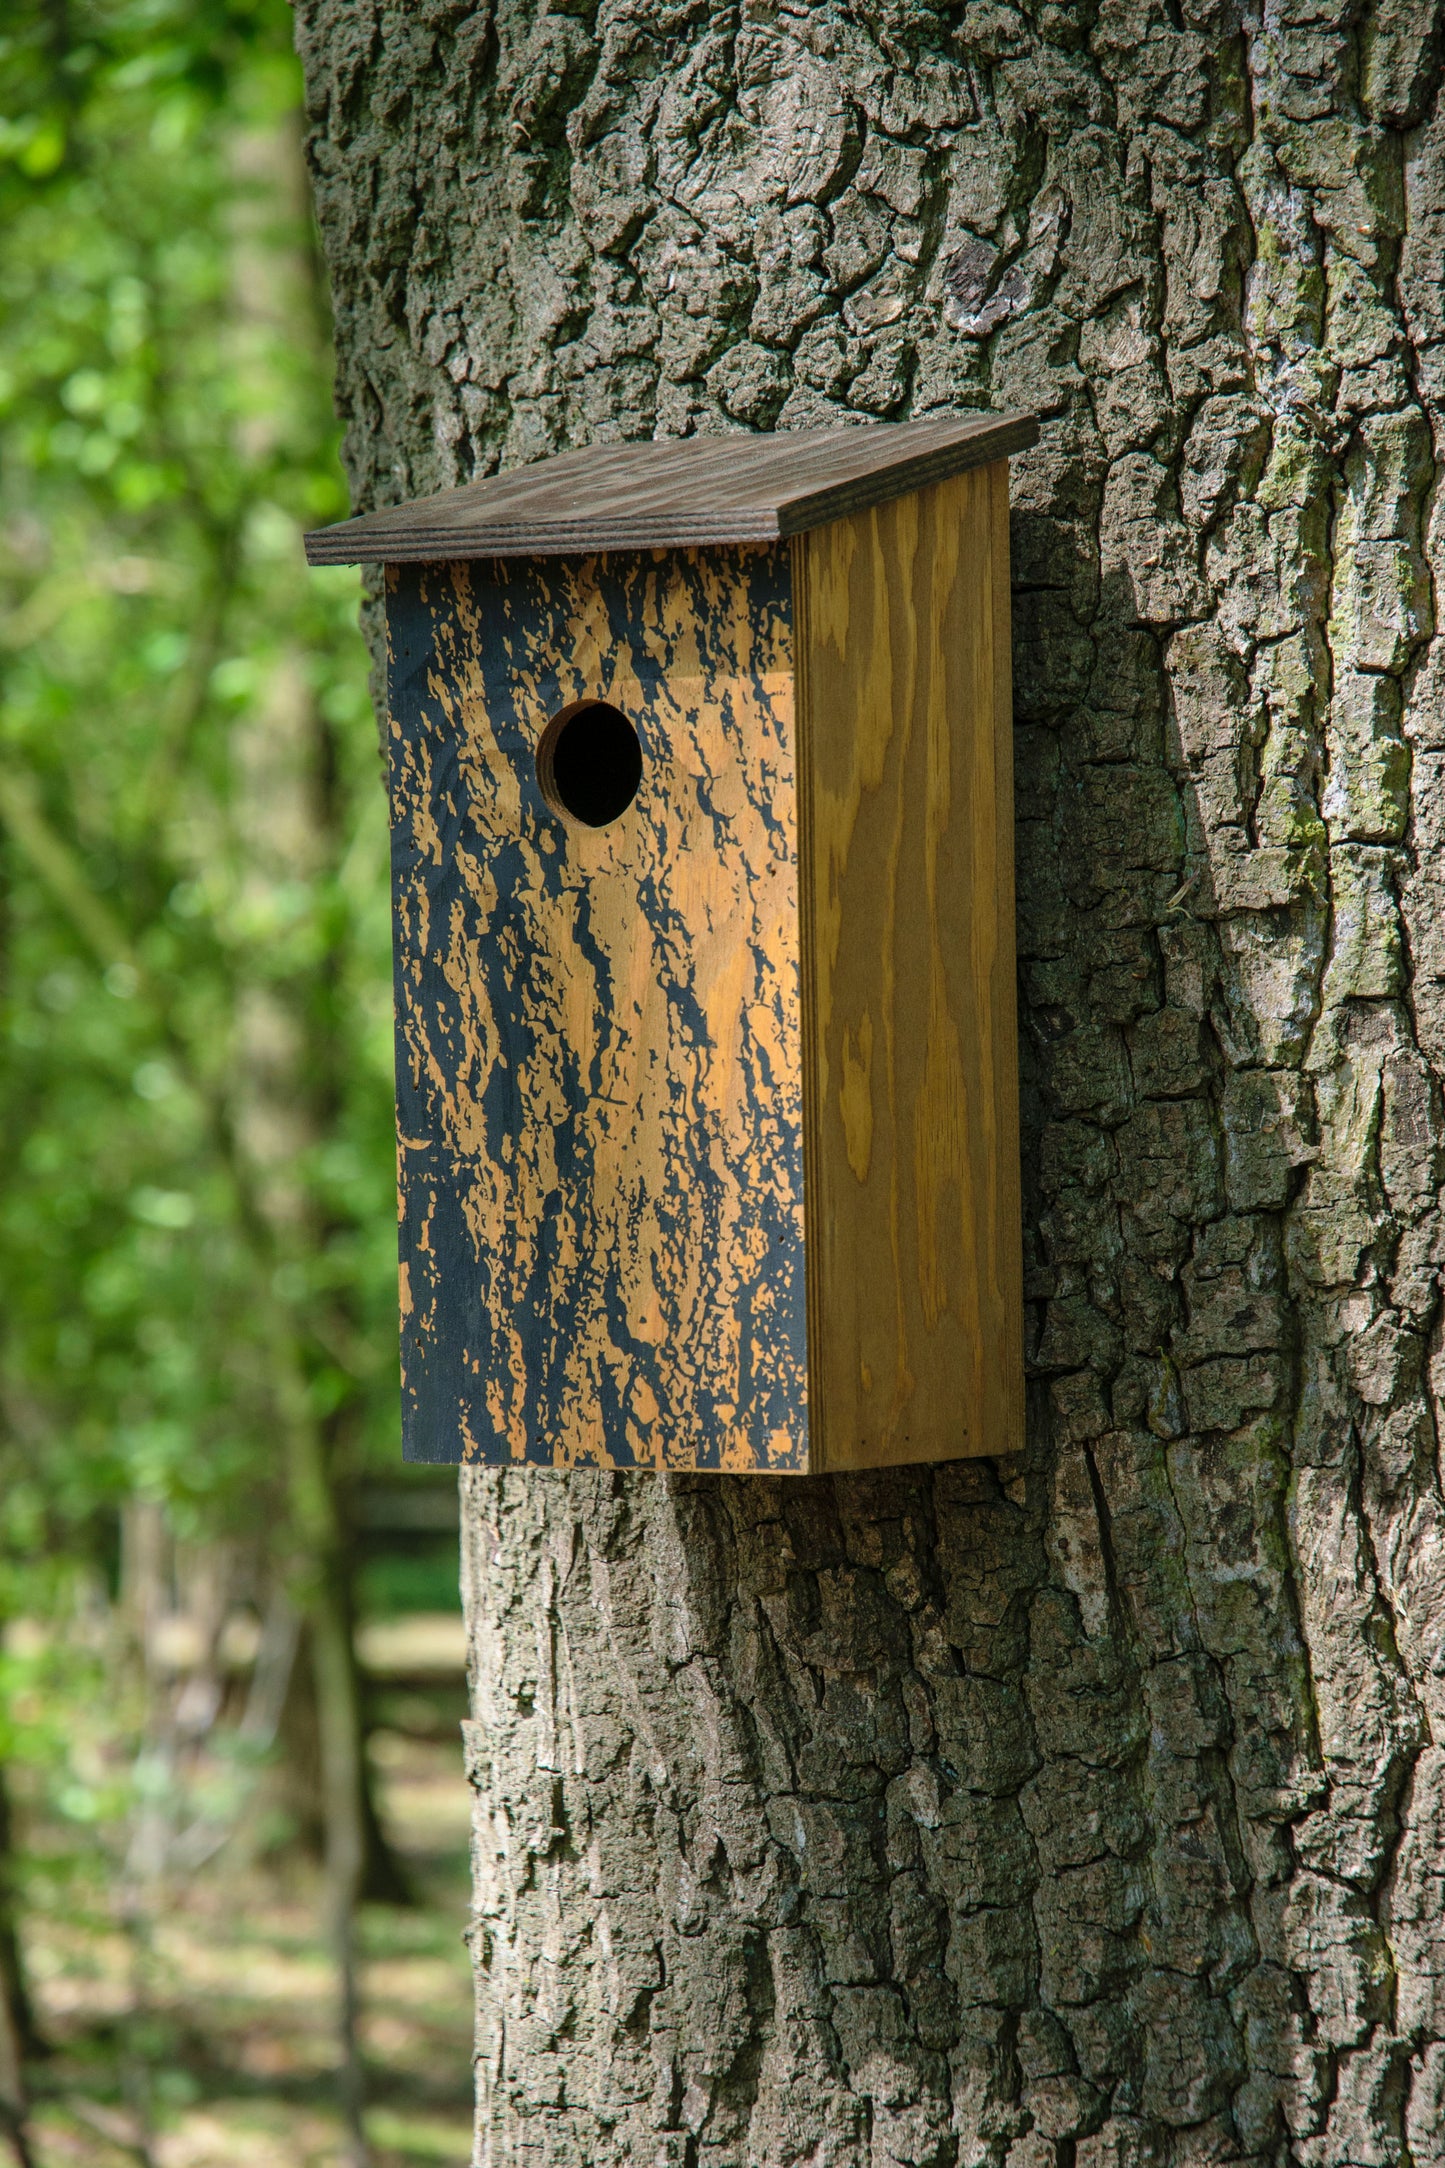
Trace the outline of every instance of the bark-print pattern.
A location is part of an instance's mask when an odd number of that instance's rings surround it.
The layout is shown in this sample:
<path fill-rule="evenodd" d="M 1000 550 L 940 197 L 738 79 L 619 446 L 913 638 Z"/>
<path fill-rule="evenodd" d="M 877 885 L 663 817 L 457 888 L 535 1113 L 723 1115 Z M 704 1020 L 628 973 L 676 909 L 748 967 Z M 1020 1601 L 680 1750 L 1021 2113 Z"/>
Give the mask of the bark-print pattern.
<path fill-rule="evenodd" d="M 753 549 L 392 570 L 388 590 L 405 1446 L 409 1457 L 597 1466 L 791 1468 L 807 1460 L 793 700 L 786 551 Z M 536 745 L 549 716 L 586 695 L 613 703 L 632 721 L 643 747 L 642 785 L 620 819 L 591 829 L 552 811 L 537 780 Z"/>
<path fill-rule="evenodd" d="M 1045 440 L 1013 465 L 1019 921 L 1034 1405 L 1022 1460 L 797 1486 L 468 1474 L 482 2160 L 716 2168 L 1213 2168 L 1437 2168 L 1445 2158 L 1445 1522 L 1439 1468 L 1445 945 L 1445 644 L 1434 629 L 1445 559 L 1445 131 L 1438 0 L 969 0 L 442 5 L 300 0 L 319 202 L 337 300 L 341 400 L 361 507 L 593 436 L 779 425 L 979 404 L 1039 411 Z"/>

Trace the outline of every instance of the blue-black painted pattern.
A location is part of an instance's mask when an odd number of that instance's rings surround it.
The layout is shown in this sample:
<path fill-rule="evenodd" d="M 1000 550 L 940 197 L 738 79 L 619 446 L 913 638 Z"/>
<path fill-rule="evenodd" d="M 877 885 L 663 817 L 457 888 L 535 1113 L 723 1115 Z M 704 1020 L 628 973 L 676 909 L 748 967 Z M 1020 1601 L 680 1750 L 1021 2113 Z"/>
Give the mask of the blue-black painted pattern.
<path fill-rule="evenodd" d="M 752 549 L 390 569 L 388 577 L 405 1457 L 415 1460 L 781 1469 L 805 1465 L 807 1440 L 800 1055 L 789 574 L 783 549 Z M 605 831 L 580 830 L 546 805 L 536 773 L 535 747 L 551 713 L 587 694 L 621 706 L 643 743 L 643 783 L 630 809 Z"/>

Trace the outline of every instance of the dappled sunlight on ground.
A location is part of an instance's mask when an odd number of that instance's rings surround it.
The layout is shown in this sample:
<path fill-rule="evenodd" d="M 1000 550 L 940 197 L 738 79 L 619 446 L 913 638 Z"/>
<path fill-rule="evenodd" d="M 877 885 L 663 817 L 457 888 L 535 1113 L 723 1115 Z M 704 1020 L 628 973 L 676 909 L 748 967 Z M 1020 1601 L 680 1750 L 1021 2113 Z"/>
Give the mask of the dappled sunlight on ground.
<path fill-rule="evenodd" d="M 123 1935 L 41 1921 L 30 1954 L 42 2023 L 56 2050 L 36 2072 L 34 2130 L 39 2168 L 95 2168 L 142 2160 L 143 2101 L 150 2091 L 151 2168 L 342 2168 L 340 2124 L 332 2102 L 332 1981 L 319 1931 L 318 1887 L 311 1873 L 228 1875 L 222 1860 L 195 1886 L 140 1950 Z M 382 1733 L 374 1750 L 387 1825 L 423 1900 L 413 1909 L 369 1907 L 363 1915 L 364 2024 L 375 2168 L 464 2167 L 470 2157 L 471 1987 L 465 1947 L 467 1803 L 459 1743 Z"/>

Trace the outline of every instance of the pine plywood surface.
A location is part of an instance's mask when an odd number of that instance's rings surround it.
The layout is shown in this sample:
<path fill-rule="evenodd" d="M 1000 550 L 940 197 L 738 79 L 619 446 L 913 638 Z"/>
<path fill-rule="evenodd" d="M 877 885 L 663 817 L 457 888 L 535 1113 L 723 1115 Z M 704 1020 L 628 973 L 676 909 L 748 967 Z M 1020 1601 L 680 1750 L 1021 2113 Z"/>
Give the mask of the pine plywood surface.
<path fill-rule="evenodd" d="M 307 554 L 312 564 L 406 562 L 738 543 L 784 538 L 1023 449 L 1037 440 L 1038 424 L 1028 415 L 972 413 L 802 431 L 593 445 L 308 534 Z"/>
<path fill-rule="evenodd" d="M 388 573 L 405 1447 L 409 1457 L 606 1465 L 802 1468 L 807 1451 L 796 843 L 789 578 L 786 550 L 756 549 L 487 566 L 446 565 Z M 644 740 L 643 787 L 623 818 L 598 831 L 568 824 L 542 801 L 534 752 L 548 715 L 589 694 L 622 708 Z"/>
<path fill-rule="evenodd" d="M 821 529 L 793 545 L 799 678 L 810 1344 L 813 1469 L 890 1464 L 1016 1450 L 1022 1443 L 1022 1289 L 1017 1108 L 1006 464 L 1000 462 Z"/>

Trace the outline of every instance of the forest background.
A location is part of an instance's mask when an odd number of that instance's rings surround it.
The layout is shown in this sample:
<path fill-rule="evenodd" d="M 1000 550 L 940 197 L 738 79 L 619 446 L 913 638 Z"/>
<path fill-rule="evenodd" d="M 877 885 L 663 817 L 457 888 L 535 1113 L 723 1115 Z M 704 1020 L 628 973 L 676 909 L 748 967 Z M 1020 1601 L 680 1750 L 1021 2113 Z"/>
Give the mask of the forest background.
<path fill-rule="evenodd" d="M 300 82 L 284 0 L 13 0 L 0 31 L 0 1508 L 0 2128 L 18 2162 L 131 2159 L 156 2164 L 465 2158 L 468 2006 L 461 1949 L 455 1653 L 443 1630 L 456 1610 L 454 1493 L 446 1473 L 398 1467 L 386 818 L 353 573 L 305 573 L 301 531 L 347 512 L 331 405 L 327 307 L 301 157 Z"/>

